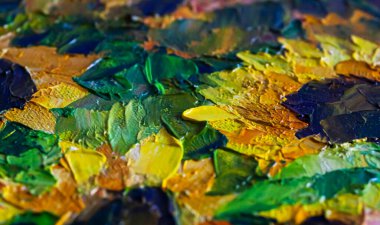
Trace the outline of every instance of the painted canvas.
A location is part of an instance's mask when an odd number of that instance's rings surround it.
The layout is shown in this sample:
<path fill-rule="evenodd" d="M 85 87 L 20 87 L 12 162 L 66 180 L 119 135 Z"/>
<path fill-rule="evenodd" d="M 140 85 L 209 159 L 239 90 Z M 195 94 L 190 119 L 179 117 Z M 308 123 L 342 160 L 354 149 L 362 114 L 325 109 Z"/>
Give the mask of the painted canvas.
<path fill-rule="evenodd" d="M 380 225 L 380 1 L 373 0 L 0 0 L 0 224 L 27 225 L 315 225 Z"/>

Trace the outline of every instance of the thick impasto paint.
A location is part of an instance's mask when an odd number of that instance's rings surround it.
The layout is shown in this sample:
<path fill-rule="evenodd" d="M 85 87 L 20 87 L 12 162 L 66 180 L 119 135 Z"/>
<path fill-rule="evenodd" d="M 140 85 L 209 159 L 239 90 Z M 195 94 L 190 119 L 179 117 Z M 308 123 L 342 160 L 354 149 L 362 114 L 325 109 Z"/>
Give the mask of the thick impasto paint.
<path fill-rule="evenodd" d="M 73 225 L 92 224 L 165 225 L 380 225 L 380 2 L 375 0 L 120 0 L 2 0 L 0 4 L 0 224 Z"/>

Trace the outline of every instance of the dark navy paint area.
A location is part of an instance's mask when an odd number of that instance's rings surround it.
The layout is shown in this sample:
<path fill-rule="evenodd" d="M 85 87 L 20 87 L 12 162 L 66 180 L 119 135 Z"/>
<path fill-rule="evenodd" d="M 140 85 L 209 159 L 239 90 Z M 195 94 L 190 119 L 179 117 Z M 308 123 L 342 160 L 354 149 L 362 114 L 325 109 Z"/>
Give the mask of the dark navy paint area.
<path fill-rule="evenodd" d="M 14 63 L 8 60 L 4 59 L 0 59 L 0 112 L 14 107 L 21 108 L 23 107 L 27 100 L 29 100 L 33 94 L 37 91 L 37 89 L 30 75 L 26 69 L 20 65 Z"/>
<path fill-rule="evenodd" d="M 11 22 L 15 17 L 17 13 L 21 0 L 1 0 L 0 3 L 0 26 Z"/>
<path fill-rule="evenodd" d="M 325 218 L 326 217 L 320 216 L 316 216 L 318 217 L 312 217 L 305 220 L 301 225 L 345 225 L 347 224 L 339 221 L 330 221 Z"/>
<path fill-rule="evenodd" d="M 159 0 L 161 1 L 153 0 L 145 0 L 141 1 L 136 5 L 139 10 L 146 16 L 151 15 L 162 15 L 170 13 L 174 11 L 183 1 L 184 0 Z"/>
<path fill-rule="evenodd" d="M 362 138 L 371 138 L 375 139 L 380 137 L 380 130 L 376 128 L 380 125 L 380 85 L 366 80 L 354 78 L 342 78 L 317 82 L 313 81 L 306 84 L 297 92 L 286 96 L 286 101 L 282 104 L 297 114 L 298 118 L 310 124 L 307 128 L 300 130 L 296 134 L 298 138 L 319 134 L 334 143 L 340 143 Z"/>
<path fill-rule="evenodd" d="M 310 14 L 322 17 L 326 16 L 328 12 L 325 6 L 322 1 L 316 0 L 306 0 L 308 1 L 300 0 L 296 0 L 295 3 L 296 9 L 302 12 L 303 13 Z"/>
<path fill-rule="evenodd" d="M 101 206 L 91 211 L 85 211 L 71 224 L 78 225 L 90 224 L 95 225 L 107 225 L 116 224 L 135 225 L 139 224 L 150 225 L 175 225 L 177 224 L 174 218 L 174 205 L 167 194 L 159 188 L 145 187 L 147 188 L 141 188 L 130 190 L 125 197 L 118 193 L 116 197 L 113 201 L 103 200 L 97 205 Z"/>

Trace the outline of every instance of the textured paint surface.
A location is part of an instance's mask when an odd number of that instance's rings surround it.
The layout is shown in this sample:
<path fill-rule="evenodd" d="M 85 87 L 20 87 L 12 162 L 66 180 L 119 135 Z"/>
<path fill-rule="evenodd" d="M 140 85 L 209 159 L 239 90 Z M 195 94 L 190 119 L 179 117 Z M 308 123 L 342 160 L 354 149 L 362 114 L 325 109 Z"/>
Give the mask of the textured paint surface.
<path fill-rule="evenodd" d="M 15 224 L 61 225 L 70 224 L 193 225 L 378 225 L 380 212 L 380 39 L 380 3 L 375 0 L 286 0 L 282 1 L 252 0 L 36 0 L 4 0 L 0 5 L 0 224 Z"/>

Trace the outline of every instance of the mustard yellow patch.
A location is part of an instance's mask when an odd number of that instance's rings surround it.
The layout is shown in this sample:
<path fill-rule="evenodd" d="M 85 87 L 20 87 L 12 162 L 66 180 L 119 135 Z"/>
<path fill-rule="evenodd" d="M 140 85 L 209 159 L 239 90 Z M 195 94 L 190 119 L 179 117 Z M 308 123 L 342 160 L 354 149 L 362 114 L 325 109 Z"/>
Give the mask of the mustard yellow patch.
<path fill-rule="evenodd" d="M 56 123 L 56 119 L 53 114 L 50 110 L 44 107 L 32 102 L 28 102 L 23 109 L 14 108 L 8 111 L 4 114 L 5 118 L 13 122 L 17 122 L 36 130 L 41 130 L 49 133 L 53 133 L 55 128 Z"/>

